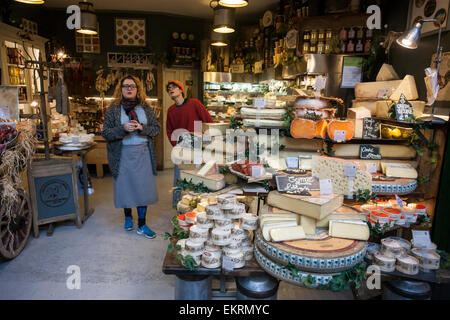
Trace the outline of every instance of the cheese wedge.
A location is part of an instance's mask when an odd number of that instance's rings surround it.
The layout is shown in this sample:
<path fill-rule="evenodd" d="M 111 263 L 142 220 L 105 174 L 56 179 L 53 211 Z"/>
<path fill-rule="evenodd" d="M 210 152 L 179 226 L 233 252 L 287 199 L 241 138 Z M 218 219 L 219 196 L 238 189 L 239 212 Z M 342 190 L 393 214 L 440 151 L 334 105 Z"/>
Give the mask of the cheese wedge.
<path fill-rule="evenodd" d="M 376 103 L 378 99 L 356 99 L 352 100 L 352 108 L 354 108 L 363 107 L 367 109 L 371 112 L 371 116 L 375 116 L 376 112 Z"/>
<path fill-rule="evenodd" d="M 310 191 L 311 196 L 306 196 L 283 194 L 276 191 L 271 191 L 268 196 L 267 201 L 268 204 L 274 206 L 293 212 L 316 219 L 322 219 L 341 206 L 343 202 L 343 197 L 337 194 L 325 195 L 320 195 L 320 191 Z"/>
<path fill-rule="evenodd" d="M 414 77 L 411 75 L 406 75 L 398 86 L 389 98 L 390 99 L 396 101 L 400 99 L 401 94 L 404 94 L 406 99 L 409 100 L 417 100 L 419 97 Z"/>
<path fill-rule="evenodd" d="M 355 85 L 355 98 L 359 99 L 363 98 L 378 99 L 378 95 L 381 90 L 387 90 L 389 96 L 399 87 L 403 80 L 393 80 L 391 81 L 387 81 L 365 82 L 360 82 Z"/>
<path fill-rule="evenodd" d="M 315 234 L 316 232 L 316 220 L 312 218 L 305 216 L 301 216 L 301 220 L 300 221 L 302 226 L 305 233 L 306 234 Z"/>
<path fill-rule="evenodd" d="M 361 221 L 347 220 L 331 220 L 329 223 L 329 235 L 333 237 L 365 241 L 369 239 L 370 235 L 370 231 L 368 226 L 366 222 Z"/>
<path fill-rule="evenodd" d="M 270 230 L 277 228 L 291 227 L 296 226 L 298 225 L 296 221 L 287 221 L 287 222 L 267 223 L 263 226 L 262 231 L 263 236 L 266 241 L 271 241 Z"/>
<path fill-rule="evenodd" d="M 265 225 L 277 223 L 289 222 L 293 221 L 297 223 L 298 225 L 298 214 L 297 217 L 261 217 L 259 220 L 260 226 L 262 229 Z"/>
<path fill-rule="evenodd" d="M 316 222 L 316 227 L 321 228 L 328 228 L 330 219 L 331 220 L 350 220 L 365 221 L 368 219 L 367 218 L 366 214 L 362 212 L 360 213 L 354 211 L 345 206 L 342 206 L 325 218 Z"/>
<path fill-rule="evenodd" d="M 350 119 L 361 119 L 367 117 L 371 117 L 371 113 L 370 110 L 365 107 L 358 107 L 356 108 L 349 108 L 347 112 L 347 118 Z"/>
<path fill-rule="evenodd" d="M 218 174 L 206 176 L 204 177 L 199 175 L 194 171 L 181 171 L 180 174 L 180 179 L 185 179 L 189 182 L 190 181 L 192 181 L 192 183 L 197 184 L 203 183 L 207 188 L 213 191 L 217 191 L 223 189 L 225 186 L 225 182 L 224 177 L 222 174 Z"/>
<path fill-rule="evenodd" d="M 396 80 L 400 79 L 398 75 L 392 66 L 392 65 L 384 63 L 380 69 L 378 75 L 377 73 L 376 81 L 383 81 Z"/>
<path fill-rule="evenodd" d="M 211 175 L 219 173 L 218 172 L 217 162 L 214 160 L 210 160 L 196 173 L 199 175 L 204 176 Z"/>
<path fill-rule="evenodd" d="M 197 212 L 206 212 L 206 207 L 210 204 L 207 202 L 201 202 L 197 204 Z"/>
<path fill-rule="evenodd" d="M 184 195 L 181 200 L 181 204 L 182 203 L 186 205 L 190 205 L 190 203 L 194 198 L 190 195 Z"/>
<path fill-rule="evenodd" d="M 389 177 L 404 178 L 417 179 L 418 175 L 417 170 L 412 167 L 407 165 L 395 164 L 384 164 L 384 171 L 386 176 Z"/>
<path fill-rule="evenodd" d="M 327 133 L 330 138 L 330 139 L 335 140 L 335 135 L 336 131 L 345 131 L 345 135 L 344 140 L 347 141 L 352 139 L 354 135 L 354 129 L 353 122 L 349 120 L 333 120 L 328 123 L 327 129 Z"/>
<path fill-rule="evenodd" d="M 396 103 L 396 101 L 390 100 L 381 100 L 376 102 L 376 117 L 385 118 L 389 118 L 388 116 L 388 112 L 392 104 Z M 423 116 L 423 114 L 426 103 L 425 101 L 416 100 L 414 101 L 408 101 L 411 105 L 413 109 L 413 115 L 417 118 L 419 118 Z"/>
<path fill-rule="evenodd" d="M 276 242 L 297 240 L 306 238 L 305 232 L 301 226 L 293 226 L 295 227 L 275 228 L 270 231 L 270 234 L 272 241 Z"/>

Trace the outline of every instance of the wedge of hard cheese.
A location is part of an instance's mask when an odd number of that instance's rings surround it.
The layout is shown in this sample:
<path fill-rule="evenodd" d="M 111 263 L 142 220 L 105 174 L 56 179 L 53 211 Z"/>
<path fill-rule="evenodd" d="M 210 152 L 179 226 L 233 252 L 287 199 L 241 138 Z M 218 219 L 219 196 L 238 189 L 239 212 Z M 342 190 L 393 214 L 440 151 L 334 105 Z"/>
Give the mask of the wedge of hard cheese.
<path fill-rule="evenodd" d="M 223 189 L 225 186 L 225 180 L 223 175 L 221 174 L 217 174 L 205 176 L 198 175 L 195 171 L 181 171 L 180 173 L 180 177 L 182 180 L 185 179 L 189 182 L 190 181 L 192 181 L 192 183 L 197 184 L 203 183 L 207 188 L 213 191 L 217 191 Z"/>
<path fill-rule="evenodd" d="M 306 236 L 302 227 L 300 226 L 295 226 L 293 227 L 279 228 L 275 228 L 270 231 L 270 234 L 272 241 L 276 242 L 285 241 L 297 240 L 306 238 Z"/>
<path fill-rule="evenodd" d="M 389 98 L 390 99 L 396 101 L 400 99 L 401 94 L 404 94 L 406 99 L 409 100 L 417 100 L 419 96 L 418 97 L 418 92 L 416 86 L 415 80 L 413 76 L 411 75 L 406 75 L 403 79 L 398 87 L 397 87 Z"/>
<path fill-rule="evenodd" d="M 306 234 L 312 235 L 316 234 L 316 220 L 312 218 L 305 216 L 301 216 L 300 223 L 305 233 Z"/>
<path fill-rule="evenodd" d="M 271 217 L 263 216 L 265 217 L 260 217 L 259 221 L 261 229 L 262 228 L 268 224 L 278 223 L 289 222 L 293 221 L 298 224 L 299 218 L 298 214 L 294 217 L 277 217 L 269 216 Z"/>
<path fill-rule="evenodd" d="M 217 162 L 214 160 L 210 160 L 206 162 L 206 164 L 196 173 L 199 175 L 204 177 L 204 176 L 216 174 L 218 173 L 218 169 Z"/>
<path fill-rule="evenodd" d="M 312 169 L 312 175 L 320 179 L 331 179 L 333 187 L 333 192 L 334 192 L 348 196 L 353 196 L 353 192 L 355 192 L 359 189 L 364 190 L 372 190 L 372 177 L 370 173 L 356 162 L 342 159 L 322 156 L 314 156 L 312 159 L 313 168 Z M 356 175 L 353 179 L 352 183 L 348 177 L 344 175 L 345 166 L 350 166 L 352 165 L 356 167 Z"/>
<path fill-rule="evenodd" d="M 399 145 L 373 145 L 379 148 L 382 158 L 395 158 L 414 159 L 416 156 L 416 152 L 414 148 L 409 146 Z M 359 158 L 360 152 L 360 146 L 357 144 L 336 144 L 333 146 L 333 150 L 336 157 L 348 157 Z"/>
<path fill-rule="evenodd" d="M 382 171 L 387 177 L 408 178 L 413 179 L 417 179 L 418 175 L 417 170 L 411 166 L 410 166 L 406 164 L 384 163 L 385 162 L 381 163 Z"/>
<path fill-rule="evenodd" d="M 376 102 L 376 117 L 385 118 L 389 118 L 388 116 L 388 112 L 392 104 L 396 103 L 398 101 L 388 100 L 381 100 Z M 413 115 L 417 118 L 422 117 L 423 115 L 424 110 L 426 102 L 424 101 L 416 100 L 414 101 L 408 101 L 411 105 L 413 109 Z"/>
<path fill-rule="evenodd" d="M 368 117 L 371 117 L 371 113 L 369 109 L 365 107 L 358 107 L 356 108 L 349 108 L 347 112 L 347 118 L 350 119 L 360 119 Z"/>
<path fill-rule="evenodd" d="M 276 206 L 279 208 L 293 212 L 319 220 L 324 218 L 343 204 L 343 197 L 337 194 L 325 195 L 320 195 L 320 191 L 310 191 L 311 196 L 306 196 L 283 194 L 276 191 L 271 191 L 268 196 L 267 203 L 272 206 Z"/>
<path fill-rule="evenodd" d="M 368 226 L 366 222 L 361 221 L 349 220 L 331 220 L 329 223 L 329 235 L 333 237 L 365 241 L 369 239 L 370 235 L 370 231 Z"/>
<path fill-rule="evenodd" d="M 271 230 L 276 228 L 280 228 L 297 226 L 299 224 L 295 221 L 287 221 L 283 222 L 279 222 L 267 223 L 261 228 L 263 236 L 266 241 L 271 241 L 270 229 Z"/>
<path fill-rule="evenodd" d="M 392 65 L 384 63 L 380 69 L 378 75 L 377 73 L 376 81 L 383 81 L 396 80 L 400 79 L 398 75 L 392 66 Z"/>
<path fill-rule="evenodd" d="M 369 110 L 371 114 L 371 116 L 375 116 L 376 112 L 376 103 L 378 99 L 354 99 L 356 100 L 352 100 L 352 108 L 364 107 L 365 108 Z"/>
<path fill-rule="evenodd" d="M 391 81 L 387 81 L 365 82 L 360 82 L 355 85 L 355 97 L 358 99 L 363 98 L 378 99 L 380 90 L 387 90 L 387 96 L 389 96 L 399 87 L 403 80 L 393 80 Z"/>
<path fill-rule="evenodd" d="M 357 210 L 350 207 L 343 205 L 345 206 L 342 206 L 325 218 L 316 222 L 316 227 L 321 228 L 329 227 L 329 221 L 332 220 L 347 220 L 366 221 L 367 217 L 365 213 L 363 212 L 358 212 Z"/>

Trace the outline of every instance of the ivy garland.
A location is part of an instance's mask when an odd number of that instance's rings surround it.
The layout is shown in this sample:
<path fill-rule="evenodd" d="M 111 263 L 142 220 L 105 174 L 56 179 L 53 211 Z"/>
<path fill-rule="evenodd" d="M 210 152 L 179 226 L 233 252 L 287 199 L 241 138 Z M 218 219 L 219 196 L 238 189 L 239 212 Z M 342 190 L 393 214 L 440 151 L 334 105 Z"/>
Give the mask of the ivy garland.
<path fill-rule="evenodd" d="M 369 221 L 367 221 L 367 225 L 368 225 L 370 231 L 370 235 L 374 237 L 380 237 L 384 235 L 390 228 L 391 227 L 390 223 L 387 223 L 382 226 L 377 222 L 376 223 L 372 225 L 373 224 Z"/>
<path fill-rule="evenodd" d="M 202 182 L 198 184 L 194 184 L 191 178 L 188 182 L 185 177 L 185 179 L 181 180 L 182 179 L 178 179 L 176 183 L 176 187 L 180 188 L 182 190 L 191 190 L 195 192 L 196 193 L 209 193 L 211 192 Z"/>
<path fill-rule="evenodd" d="M 360 202 L 367 203 L 374 199 L 378 199 L 375 194 L 370 191 L 372 190 L 367 189 L 363 190 L 361 189 L 356 190 L 358 191 L 353 192 L 353 197 L 355 201 Z"/>
<path fill-rule="evenodd" d="M 285 109 L 283 116 L 284 123 L 283 124 L 284 127 L 290 127 L 290 125 L 294 118 L 293 114 L 294 108 L 295 107 L 286 105 L 284 109 Z M 287 132 L 286 136 L 290 136 L 290 130 L 287 130 Z"/>

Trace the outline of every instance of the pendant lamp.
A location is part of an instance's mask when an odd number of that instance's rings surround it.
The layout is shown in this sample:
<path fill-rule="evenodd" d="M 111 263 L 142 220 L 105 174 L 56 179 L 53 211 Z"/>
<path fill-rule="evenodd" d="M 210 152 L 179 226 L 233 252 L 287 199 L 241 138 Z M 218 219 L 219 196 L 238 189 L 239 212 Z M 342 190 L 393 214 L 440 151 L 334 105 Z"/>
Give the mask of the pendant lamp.
<path fill-rule="evenodd" d="M 44 4 L 45 1 L 43 0 L 16 0 L 14 1 L 19 2 L 27 4 Z"/>
<path fill-rule="evenodd" d="M 97 18 L 94 12 L 93 4 L 89 2 L 85 1 L 81 2 L 79 2 L 80 12 L 81 10 L 80 26 L 81 28 L 77 30 L 78 33 L 95 35 L 98 34 L 97 27 Z"/>
<path fill-rule="evenodd" d="M 221 47 L 226 46 L 228 45 L 227 36 L 227 35 L 223 33 L 219 33 L 212 31 L 211 34 L 211 45 Z"/>
<path fill-rule="evenodd" d="M 213 30 L 214 32 L 221 33 L 231 33 L 235 31 L 235 10 L 237 9 L 219 6 L 218 6 L 214 9 Z"/>
<path fill-rule="evenodd" d="M 221 5 L 225 7 L 229 7 L 238 8 L 247 6 L 249 2 L 249 0 L 220 0 L 219 3 Z"/>

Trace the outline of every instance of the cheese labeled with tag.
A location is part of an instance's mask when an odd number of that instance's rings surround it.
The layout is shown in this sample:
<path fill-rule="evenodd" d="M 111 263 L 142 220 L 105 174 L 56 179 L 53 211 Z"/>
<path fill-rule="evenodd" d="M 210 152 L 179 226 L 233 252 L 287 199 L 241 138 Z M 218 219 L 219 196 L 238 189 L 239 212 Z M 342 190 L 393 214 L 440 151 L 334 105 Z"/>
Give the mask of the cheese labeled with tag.
<path fill-rule="evenodd" d="M 379 91 L 384 90 L 388 90 L 388 97 L 392 93 L 399 87 L 403 80 L 393 80 L 391 81 L 387 81 L 365 82 L 360 82 L 355 85 L 355 96 L 357 99 L 366 98 L 374 99 L 378 99 L 378 95 Z"/>
<path fill-rule="evenodd" d="M 397 102 L 398 101 L 388 100 L 381 100 L 376 102 L 376 117 L 383 118 L 389 118 L 388 113 L 391 106 Z M 414 101 L 408 101 L 411 105 L 413 109 L 413 115 L 417 118 L 419 118 L 423 116 L 423 114 L 426 103 L 425 101 L 416 100 Z"/>
<path fill-rule="evenodd" d="M 416 152 L 414 148 L 410 146 L 404 145 L 372 145 L 375 147 L 379 148 L 382 158 L 386 158 L 413 159 L 416 157 Z M 333 147 L 334 155 L 337 157 L 350 157 L 359 158 L 360 152 L 360 144 L 334 144 Z"/>
<path fill-rule="evenodd" d="M 320 179 L 331 179 L 334 192 L 345 195 L 350 196 L 359 189 L 364 190 L 372 190 L 372 176 L 368 171 L 357 163 L 352 161 L 329 157 L 321 156 L 315 156 L 312 158 L 313 162 L 312 175 Z M 345 166 L 351 166 L 356 166 L 356 175 L 353 179 L 353 188 L 349 188 L 349 177 L 344 176 Z"/>
<path fill-rule="evenodd" d="M 312 218 L 305 216 L 301 216 L 301 220 L 300 221 L 302 226 L 305 233 L 305 234 L 314 235 L 316 232 L 316 220 Z"/>
<path fill-rule="evenodd" d="M 280 228 L 297 226 L 299 224 L 295 221 L 285 221 L 287 222 L 282 222 L 266 223 L 262 228 L 262 232 L 263 236 L 266 241 L 271 241 L 270 229 L 271 230 L 276 228 Z"/>
<path fill-rule="evenodd" d="M 369 239 L 370 235 L 370 231 L 368 226 L 366 222 L 361 221 L 347 220 L 331 220 L 329 223 L 329 235 L 333 237 L 365 241 Z"/>
<path fill-rule="evenodd" d="M 267 201 L 268 205 L 276 206 L 283 209 L 316 219 L 322 219 L 341 206 L 343 202 L 343 197 L 337 194 L 325 195 L 320 195 L 320 191 L 310 191 L 311 196 L 305 196 L 285 194 L 280 193 L 277 191 L 271 191 L 268 196 Z"/>
<path fill-rule="evenodd" d="M 206 176 L 204 177 L 199 175 L 194 171 L 184 171 L 184 170 L 180 172 L 180 178 L 181 180 L 186 179 L 187 182 L 192 181 L 192 183 L 197 184 L 203 183 L 207 188 L 213 191 L 217 191 L 223 189 L 225 186 L 225 182 L 224 177 L 222 174 L 218 174 Z"/>
<path fill-rule="evenodd" d="M 301 239 L 305 239 L 306 235 L 302 227 L 300 226 L 293 226 L 295 227 L 275 228 L 270 231 L 270 236 L 272 240 L 272 241 L 276 242 L 285 241 L 289 241 Z"/>
<path fill-rule="evenodd" d="M 411 75 L 406 75 L 403 79 L 399 85 L 389 98 L 390 99 L 396 101 L 400 99 L 401 94 L 405 94 L 404 95 L 407 100 L 417 100 L 419 96 L 418 97 L 418 93 L 414 77 Z"/>
<path fill-rule="evenodd" d="M 354 126 L 352 121 L 348 120 L 333 120 L 331 121 L 330 121 L 327 127 L 327 131 L 328 135 L 332 140 L 336 140 L 336 131 L 345 131 L 345 134 L 344 141 L 348 141 L 352 139 L 354 135 Z"/>

